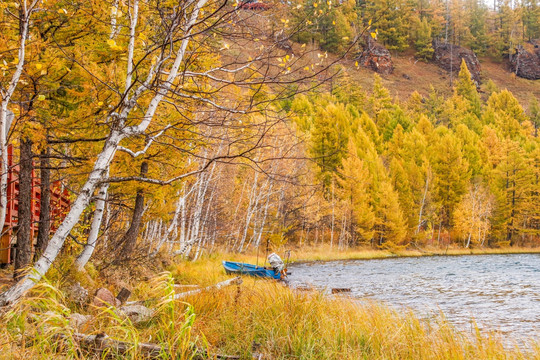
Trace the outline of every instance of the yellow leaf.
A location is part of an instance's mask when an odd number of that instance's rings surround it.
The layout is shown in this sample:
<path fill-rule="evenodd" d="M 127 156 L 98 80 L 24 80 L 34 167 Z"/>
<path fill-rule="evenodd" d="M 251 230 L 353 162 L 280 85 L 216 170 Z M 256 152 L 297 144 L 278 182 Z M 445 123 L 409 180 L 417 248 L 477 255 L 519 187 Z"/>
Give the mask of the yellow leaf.
<path fill-rule="evenodd" d="M 377 35 L 375 32 L 371 32 L 370 34 L 372 38 L 376 39 Z"/>
<path fill-rule="evenodd" d="M 332 22 L 334 26 L 335 24 L 336 26 L 336 22 L 335 21 Z"/>
<path fill-rule="evenodd" d="M 44 101 L 45 99 L 45 95 L 41 94 L 38 96 L 38 100 L 40 101 Z"/>
<path fill-rule="evenodd" d="M 300 46 L 303 48 L 307 45 L 305 43 Z"/>
<path fill-rule="evenodd" d="M 318 3 L 314 3 L 313 6 L 314 7 L 316 8 L 318 5 Z"/>
<path fill-rule="evenodd" d="M 349 40 L 349 37 L 348 36 L 344 36 L 343 38 L 342 36 L 342 40 L 346 40 L 344 41 Z"/>
<path fill-rule="evenodd" d="M 19 60 L 18 57 L 15 57 L 11 63 L 13 64 L 17 64 Z"/>
<path fill-rule="evenodd" d="M 309 66 L 307 66 L 303 69 L 307 71 L 309 70 Z"/>
<path fill-rule="evenodd" d="M 43 69 L 40 74 L 42 75 L 46 75 L 47 73 L 48 72 L 44 69 Z"/>
<path fill-rule="evenodd" d="M 360 66 L 359 65 L 358 61 L 356 61 L 355 64 L 356 67 Z"/>
<path fill-rule="evenodd" d="M 372 23 L 372 19 L 370 19 L 368 23 L 368 24 L 370 27 Z"/>
<path fill-rule="evenodd" d="M 41 70 L 43 66 L 42 64 L 38 63 L 36 64 L 35 65 L 35 66 L 37 70 Z"/>
<path fill-rule="evenodd" d="M 103 104 L 102 100 L 101 102 L 100 100 L 98 103 L 98 106 L 102 106 Z"/>
<path fill-rule="evenodd" d="M 107 44 L 111 47 L 117 46 L 116 45 L 116 43 L 114 39 L 109 39 L 108 41 L 107 39 Z"/>

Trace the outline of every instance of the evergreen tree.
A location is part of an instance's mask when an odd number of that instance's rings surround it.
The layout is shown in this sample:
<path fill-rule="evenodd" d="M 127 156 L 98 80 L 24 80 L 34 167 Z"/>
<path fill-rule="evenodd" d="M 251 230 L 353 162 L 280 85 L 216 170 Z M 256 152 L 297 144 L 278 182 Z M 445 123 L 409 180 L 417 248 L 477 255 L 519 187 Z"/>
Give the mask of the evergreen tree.
<path fill-rule="evenodd" d="M 525 219 L 525 215 L 530 204 L 531 186 L 533 182 L 533 178 L 529 162 L 524 151 L 519 145 L 519 143 L 510 139 L 505 139 L 502 143 L 502 149 L 501 158 L 494 172 L 494 192 L 496 196 L 497 205 L 497 209 L 494 226 L 497 234 L 497 238 L 506 240 L 509 245 L 514 245 L 517 239 L 518 233 L 524 229 Z"/>
<path fill-rule="evenodd" d="M 365 3 L 365 10 L 363 18 L 366 22 L 371 21 L 371 26 L 378 31 L 378 38 L 388 49 L 402 51 L 409 47 L 408 43 L 411 18 L 411 10 L 410 3 L 405 0 L 380 0 L 378 1 L 370 1 Z M 362 25 L 366 26 L 367 24 Z"/>
<path fill-rule="evenodd" d="M 535 131 L 534 137 L 538 137 L 538 129 L 540 125 L 540 104 L 536 98 L 537 97 L 531 96 L 531 98 L 529 104 L 529 109 L 530 119 L 534 127 Z"/>
<path fill-rule="evenodd" d="M 388 249 L 393 249 L 399 246 L 407 245 L 404 242 L 407 232 L 407 228 L 399 202 L 399 197 L 388 179 L 382 179 L 380 187 L 381 189 L 381 196 L 376 208 L 377 219 L 376 220 L 376 238 L 379 246 Z"/>
<path fill-rule="evenodd" d="M 451 225 L 454 209 L 461 199 L 466 190 L 468 181 L 470 177 L 469 165 L 462 152 L 461 144 L 454 134 L 443 128 L 438 128 L 433 140 L 430 150 L 431 157 L 430 161 L 433 173 L 433 189 L 434 201 L 438 204 L 440 217 L 443 225 Z"/>
<path fill-rule="evenodd" d="M 318 167 L 318 176 L 326 192 L 329 190 L 332 180 L 333 175 L 341 165 L 344 156 L 346 152 L 347 141 L 348 141 L 346 130 L 349 120 L 345 107 L 341 104 L 330 103 L 324 108 L 318 110 L 313 122 L 313 127 L 311 133 L 311 153 Z"/>
<path fill-rule="evenodd" d="M 424 18 L 420 23 L 416 32 L 415 42 L 416 54 L 415 52 L 416 57 L 425 61 L 430 60 L 433 56 L 434 50 L 432 46 L 431 28 L 428 23 L 427 18 Z"/>
<path fill-rule="evenodd" d="M 522 0 L 522 21 L 524 28 L 524 38 L 529 41 L 540 38 L 540 5 L 538 0 Z"/>
<path fill-rule="evenodd" d="M 372 199 L 370 191 L 371 181 L 371 176 L 363 160 L 359 159 L 357 152 L 357 147 L 350 138 L 348 145 L 348 156 L 342 159 L 342 167 L 338 181 L 340 189 L 340 195 L 347 213 L 349 214 L 350 228 L 353 243 L 360 242 L 366 243 L 372 241 L 374 234 L 375 214 L 371 203 Z"/>
<path fill-rule="evenodd" d="M 469 102 L 471 112 L 479 118 L 481 114 L 481 101 L 477 89 L 475 82 L 472 79 L 470 71 L 469 71 L 463 58 L 462 61 L 460 71 L 458 76 L 458 80 L 455 87 L 455 94 L 461 96 Z"/>

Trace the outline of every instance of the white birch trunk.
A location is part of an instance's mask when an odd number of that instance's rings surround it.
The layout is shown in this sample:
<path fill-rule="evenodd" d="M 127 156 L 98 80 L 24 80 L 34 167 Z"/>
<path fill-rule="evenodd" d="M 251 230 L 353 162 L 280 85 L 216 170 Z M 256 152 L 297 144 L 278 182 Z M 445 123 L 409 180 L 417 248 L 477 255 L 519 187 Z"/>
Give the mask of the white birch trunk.
<path fill-rule="evenodd" d="M 19 38 L 18 61 L 14 72 L 8 85 L 7 89 L 1 88 L 0 121 L 0 150 L 1 154 L 0 173 L 0 233 L 3 232 L 7 209 L 7 194 L 8 168 L 7 139 L 9 128 L 8 120 L 11 114 L 8 109 L 8 106 L 19 82 L 25 64 L 26 48 L 26 44 L 31 16 L 40 0 L 33 0 L 29 8 L 27 1 L 24 0 L 21 5 L 23 7 L 20 20 L 21 24 Z"/>
<path fill-rule="evenodd" d="M 95 249 L 99 232 L 101 225 L 105 207 L 107 194 L 108 193 L 109 183 L 103 183 L 100 188 L 96 202 L 96 206 L 92 221 L 90 232 L 88 238 L 87 243 L 84 247 L 83 250 L 76 260 L 75 265 L 78 270 L 81 271 L 87 263 L 91 257 Z M 108 178 L 108 170 L 106 176 Z"/>

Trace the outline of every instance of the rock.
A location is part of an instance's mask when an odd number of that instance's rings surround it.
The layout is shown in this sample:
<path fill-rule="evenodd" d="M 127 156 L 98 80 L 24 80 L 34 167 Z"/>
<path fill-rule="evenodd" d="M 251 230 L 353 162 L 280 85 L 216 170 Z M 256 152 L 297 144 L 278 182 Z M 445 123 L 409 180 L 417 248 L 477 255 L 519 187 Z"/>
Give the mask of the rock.
<path fill-rule="evenodd" d="M 518 76 L 527 79 L 532 80 L 536 80 L 540 79 L 540 46 L 538 42 L 532 42 L 533 46 L 532 51 L 528 51 L 525 47 L 521 45 L 516 48 L 516 53 L 510 57 L 510 66 L 513 72 Z"/>
<path fill-rule="evenodd" d="M 114 306 L 117 307 L 121 305 L 121 302 L 108 290 L 104 288 L 99 288 L 101 289 L 98 289 L 94 298 L 93 303 L 95 306 L 102 307 Z"/>
<path fill-rule="evenodd" d="M 135 305 L 129 305 L 123 306 L 118 309 L 116 313 L 120 316 L 129 318 L 133 323 L 145 322 L 151 319 L 154 315 L 154 311 L 142 305 L 133 304 Z"/>
<path fill-rule="evenodd" d="M 69 324 L 70 326 L 78 331 L 93 317 L 90 315 L 83 315 L 78 313 L 74 313 L 69 316 Z"/>
<path fill-rule="evenodd" d="M 81 286 L 79 282 L 77 282 L 67 288 L 67 297 L 74 302 L 80 304 L 85 304 L 88 299 L 88 290 L 87 290 Z"/>
<path fill-rule="evenodd" d="M 402 77 L 408 80 L 411 80 L 411 77 L 407 74 L 403 73 L 405 74 L 402 74 Z"/>
<path fill-rule="evenodd" d="M 375 71 L 375 72 L 387 75 L 392 73 L 394 70 L 393 64 L 389 50 L 384 47 L 383 45 L 378 43 L 373 39 L 369 36 L 366 36 L 364 49 L 357 59 L 362 66 L 369 68 Z"/>
<path fill-rule="evenodd" d="M 441 42 L 434 40 L 433 45 L 434 50 L 433 59 L 439 66 L 448 72 L 459 73 L 462 60 L 464 60 L 471 74 L 472 79 L 476 82 L 478 87 L 480 83 L 480 70 L 481 72 L 480 64 L 477 57 L 472 50 L 464 48 L 460 46 Z"/>

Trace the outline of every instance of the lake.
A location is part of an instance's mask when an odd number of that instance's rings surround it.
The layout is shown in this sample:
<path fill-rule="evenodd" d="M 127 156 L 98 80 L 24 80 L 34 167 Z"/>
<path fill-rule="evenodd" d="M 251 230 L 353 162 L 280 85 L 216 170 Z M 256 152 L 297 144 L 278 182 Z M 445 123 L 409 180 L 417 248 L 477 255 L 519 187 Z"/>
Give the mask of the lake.
<path fill-rule="evenodd" d="M 395 308 L 409 308 L 422 318 L 436 316 L 442 311 L 450 322 L 461 330 L 471 330 L 471 319 L 475 319 L 480 329 L 499 331 L 514 340 L 520 341 L 540 336 L 540 254 L 512 254 L 506 255 L 438 256 L 427 257 L 319 262 L 293 264 L 289 268 L 292 273 L 289 277 L 289 282 L 293 287 L 310 286 L 330 292 L 330 288 L 352 288 L 350 295 L 363 299 L 368 299 L 381 301 Z"/>

